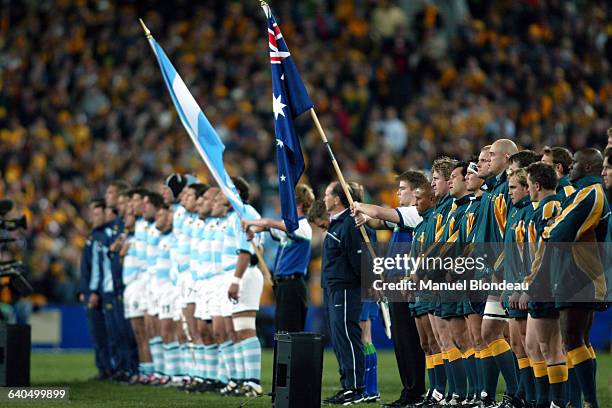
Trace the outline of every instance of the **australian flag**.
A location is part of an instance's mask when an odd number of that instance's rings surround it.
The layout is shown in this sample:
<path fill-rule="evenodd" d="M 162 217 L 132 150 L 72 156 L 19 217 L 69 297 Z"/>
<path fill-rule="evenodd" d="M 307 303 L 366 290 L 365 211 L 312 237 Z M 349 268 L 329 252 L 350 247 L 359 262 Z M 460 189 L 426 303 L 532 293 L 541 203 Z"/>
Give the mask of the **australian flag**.
<path fill-rule="evenodd" d="M 298 229 L 298 220 L 295 196 L 295 187 L 304 170 L 304 161 L 299 140 L 295 131 L 293 119 L 313 107 L 313 103 L 310 99 L 293 61 L 285 41 L 268 5 L 262 1 L 262 6 L 267 17 L 269 50 L 272 76 L 273 110 L 275 125 L 276 144 L 279 184 L 279 190 L 283 220 L 289 233 Z"/>

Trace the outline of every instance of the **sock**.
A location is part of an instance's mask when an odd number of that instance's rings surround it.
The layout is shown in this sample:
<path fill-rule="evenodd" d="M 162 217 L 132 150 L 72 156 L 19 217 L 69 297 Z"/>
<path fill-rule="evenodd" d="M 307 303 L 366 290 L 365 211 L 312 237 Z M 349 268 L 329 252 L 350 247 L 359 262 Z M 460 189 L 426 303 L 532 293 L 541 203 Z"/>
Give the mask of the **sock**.
<path fill-rule="evenodd" d="M 229 340 L 219 345 L 219 350 L 225 364 L 227 371 L 227 375 L 230 380 L 234 380 L 236 375 L 234 353 L 234 343 Z"/>
<path fill-rule="evenodd" d="M 206 360 L 205 349 L 203 344 L 196 344 L 195 347 L 195 376 L 202 379 L 206 378 Z"/>
<path fill-rule="evenodd" d="M 521 380 L 521 375 L 518 360 L 516 356 L 513 351 L 513 358 L 515 366 L 515 371 L 517 374 L 518 388 L 515 397 L 520 400 L 525 401 L 525 393 L 524 384 Z"/>
<path fill-rule="evenodd" d="M 370 343 L 364 343 L 364 355 L 365 359 L 364 378 L 364 393 L 367 397 L 369 390 L 369 385 L 371 381 L 371 365 L 372 363 Z"/>
<path fill-rule="evenodd" d="M 531 362 L 531 364 L 535 382 L 536 401 L 536 405 L 550 405 L 549 394 L 549 385 L 546 364 L 545 360 L 538 362 Z"/>
<path fill-rule="evenodd" d="M 372 351 L 370 348 L 370 343 L 363 343 L 363 352 L 365 359 L 365 366 L 363 378 L 364 394 L 368 396 L 370 381 L 371 383 L 372 369 Z"/>
<path fill-rule="evenodd" d="M 578 380 L 585 402 L 589 403 L 594 408 L 598 407 L 594 376 L 595 367 L 589 351 L 587 347 L 583 345 L 567 352 L 568 360 L 571 360 L 574 367 L 574 372 Z"/>
<path fill-rule="evenodd" d="M 152 357 L 153 360 L 154 372 L 162 374 L 164 371 L 164 366 L 163 345 L 162 338 L 159 336 L 155 336 L 149 340 L 149 344 Z"/>
<path fill-rule="evenodd" d="M 568 358 L 567 362 L 568 372 L 568 380 L 566 388 L 566 400 L 575 407 L 582 407 L 582 394 L 571 359 Z"/>
<path fill-rule="evenodd" d="M 474 395 L 478 395 L 479 391 L 478 377 L 476 361 L 474 348 L 470 348 L 462 355 L 465 368 L 468 376 L 469 384 L 467 398 L 471 399 Z"/>
<path fill-rule="evenodd" d="M 197 356 L 197 345 L 191 342 L 187 343 L 188 352 L 187 355 L 188 360 L 187 363 L 187 372 L 190 377 L 198 377 Z"/>
<path fill-rule="evenodd" d="M 434 389 L 436 384 L 435 375 L 435 368 L 433 360 L 433 355 L 427 355 L 425 356 L 426 364 L 426 369 L 428 377 L 429 387 L 430 391 Z"/>
<path fill-rule="evenodd" d="M 261 377 L 261 345 L 257 337 L 253 336 L 242 341 L 241 344 L 244 361 L 245 371 L 245 379 L 255 382 L 259 384 Z"/>
<path fill-rule="evenodd" d="M 596 380 L 597 364 L 596 355 L 595 351 L 592 346 L 593 345 L 590 345 L 587 347 L 591 356 L 592 362 L 593 360 L 593 380 L 595 385 L 597 384 Z"/>
<path fill-rule="evenodd" d="M 154 371 L 154 364 L 151 362 L 144 362 L 146 363 L 141 363 L 142 367 L 142 369 L 141 374 L 148 375 L 152 374 Z"/>
<path fill-rule="evenodd" d="M 533 372 L 530 363 L 529 358 L 525 357 L 526 358 L 518 358 L 519 374 L 519 381 L 522 386 L 524 393 L 524 399 L 528 402 L 536 402 L 535 383 Z"/>
<path fill-rule="evenodd" d="M 550 391 L 550 401 L 561 407 L 565 407 L 566 403 L 566 392 L 565 388 L 568 380 L 567 364 L 565 362 L 557 364 L 546 366 L 550 385 L 549 389 Z"/>
<path fill-rule="evenodd" d="M 509 395 L 514 397 L 517 393 L 518 389 L 518 381 L 515 362 L 510 346 L 505 339 L 498 339 L 489 344 L 489 348 L 497 365 L 503 376 L 506 384 L 506 393 Z"/>
<path fill-rule="evenodd" d="M 187 360 L 188 354 L 189 349 L 188 351 L 187 343 L 180 343 L 179 346 L 180 358 L 179 363 L 177 368 L 178 374 L 178 375 L 182 375 L 184 376 L 188 375 L 188 358 Z"/>
<path fill-rule="evenodd" d="M 236 381 L 244 381 L 245 377 L 244 359 L 242 349 L 242 342 L 234 343 L 234 352 L 235 376 Z"/>
<path fill-rule="evenodd" d="M 457 347 L 453 347 L 446 352 L 449 358 L 449 364 L 453 378 L 454 382 L 454 394 L 458 395 L 460 401 L 464 400 L 467 395 L 467 378 L 466 371 L 461 352 Z"/>
<path fill-rule="evenodd" d="M 474 357 L 475 357 L 476 373 L 477 376 L 476 381 L 476 398 L 479 399 L 482 391 L 484 390 L 484 382 L 483 367 L 481 357 L 481 351 L 476 351 Z"/>
<path fill-rule="evenodd" d="M 448 384 L 446 396 L 452 396 L 455 392 L 455 386 L 454 379 L 448 358 L 447 352 L 442 352 L 443 358 L 446 382 Z"/>
<path fill-rule="evenodd" d="M 207 363 L 207 372 L 205 378 L 212 380 L 218 380 L 217 372 L 218 366 L 218 355 L 219 353 L 217 344 L 214 344 L 205 346 L 206 359 Z"/>
<path fill-rule="evenodd" d="M 216 376 L 218 381 L 224 384 L 227 384 L 229 380 L 228 374 L 228 370 L 227 365 L 224 359 L 224 355 L 221 350 L 221 345 L 218 345 L 217 352 L 218 361 L 217 366 L 217 372 Z"/>
<path fill-rule="evenodd" d="M 434 366 L 435 378 L 435 382 L 433 386 L 435 389 L 443 395 L 445 394 L 446 382 L 447 381 L 446 376 L 446 372 L 442 353 L 438 353 L 433 355 L 432 356 Z"/>
<path fill-rule="evenodd" d="M 177 375 L 177 364 L 180 357 L 180 352 L 178 342 L 172 342 L 163 344 L 164 368 L 164 373 L 169 376 L 173 376 Z"/>
<path fill-rule="evenodd" d="M 499 369 L 489 347 L 487 347 L 481 351 L 481 363 L 483 367 L 483 378 L 484 382 L 483 387 L 483 391 L 486 395 L 488 397 L 494 400 L 496 395 L 497 386 L 499 374 Z"/>
<path fill-rule="evenodd" d="M 378 395 L 377 370 L 377 354 L 375 346 L 370 342 L 370 354 L 371 362 L 370 369 L 371 367 L 370 374 L 370 378 L 369 376 L 370 381 L 368 385 L 368 395 Z"/>

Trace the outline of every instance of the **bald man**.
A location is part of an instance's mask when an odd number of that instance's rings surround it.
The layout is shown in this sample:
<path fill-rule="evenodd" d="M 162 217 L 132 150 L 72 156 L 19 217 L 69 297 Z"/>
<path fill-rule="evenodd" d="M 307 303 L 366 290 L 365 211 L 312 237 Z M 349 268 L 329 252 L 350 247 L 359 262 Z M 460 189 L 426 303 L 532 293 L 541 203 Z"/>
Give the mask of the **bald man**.
<path fill-rule="evenodd" d="M 518 148 L 514 142 L 508 139 L 499 139 L 492 144 L 489 150 L 488 177 L 485 182 L 487 189 L 482 197 L 474 241 L 481 244 L 487 260 L 489 270 L 493 271 L 492 281 L 501 281 L 503 277 L 503 271 L 501 267 L 496 268 L 494 262 L 503 251 L 503 243 L 508 209 L 511 205 L 508 188 L 507 171 L 510 164 L 510 157 L 518 152 Z M 516 397 L 518 390 L 518 380 L 517 371 L 511 349 L 503 334 L 507 326 L 507 314 L 500 304 L 498 294 L 490 294 L 487 300 L 482 325 L 482 337 L 487 345 L 486 355 L 490 355 L 501 372 L 506 382 L 506 393 L 503 398 L 503 403 L 510 407 L 515 406 L 520 406 L 520 402 Z M 481 397 L 488 404 L 495 396 L 485 392 Z M 493 385 L 487 385 L 488 390 L 494 389 Z M 489 378 L 492 382 L 496 378 Z"/>
<path fill-rule="evenodd" d="M 604 305 L 606 290 L 602 261 L 597 250 L 593 248 L 592 244 L 605 241 L 610 213 L 602 183 L 603 157 L 597 149 L 587 148 L 575 153 L 569 177 L 577 190 L 562 203 L 562 211 L 553 224 L 544 230 L 542 237 L 546 243 L 574 243 L 570 249 L 554 248 L 550 245 L 546 248 L 541 269 L 548 268 L 552 276 L 554 300 L 561 317 L 561 332 L 567 355 L 567 360 L 573 367 L 586 403 L 591 407 L 598 407 L 595 380 L 595 353 L 586 340 L 592 323 L 594 310 L 601 310 Z M 564 362 L 548 368 L 548 374 L 551 381 L 551 398 L 554 406 L 563 406 L 567 402 L 560 392 L 553 394 L 553 378 L 562 383 L 567 381 L 567 366 Z M 580 299 L 576 298 L 576 293 L 581 293 Z"/>

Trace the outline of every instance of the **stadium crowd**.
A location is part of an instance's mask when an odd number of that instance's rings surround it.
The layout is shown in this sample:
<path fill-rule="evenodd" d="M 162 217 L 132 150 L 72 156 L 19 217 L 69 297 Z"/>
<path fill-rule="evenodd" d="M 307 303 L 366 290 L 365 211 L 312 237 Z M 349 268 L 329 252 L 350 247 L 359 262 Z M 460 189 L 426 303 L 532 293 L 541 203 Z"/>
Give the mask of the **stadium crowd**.
<path fill-rule="evenodd" d="M 88 231 L 83 216 L 86 205 L 112 179 L 120 176 L 134 185 L 144 185 L 174 171 L 195 173 L 206 180 L 206 173 L 179 124 L 136 17 L 143 17 L 178 69 L 227 146 L 226 159 L 231 174 L 237 167 L 253 186 L 252 203 L 266 215 L 277 211 L 269 78 L 264 17 L 257 3 L 225 2 L 162 2 L 146 5 L 108 1 L 90 2 L 64 0 L 2 3 L 0 49 L 0 194 L 16 201 L 32 222 L 28 238 L 32 276 L 38 291 L 53 301 L 74 301 L 77 263 Z M 545 145 L 564 145 L 575 149 L 600 145 L 612 104 L 610 20 L 611 8 L 606 2 L 584 1 L 479 2 L 475 1 L 339 1 L 325 2 L 274 3 L 285 36 L 344 171 L 351 178 L 362 182 L 377 202 L 396 205 L 393 175 L 408 168 L 427 169 L 441 152 L 462 159 L 493 138 L 507 137 L 526 147 L 538 149 Z M 317 191 L 332 174 L 328 159 L 309 122 L 297 121 L 307 160 L 307 176 Z"/>

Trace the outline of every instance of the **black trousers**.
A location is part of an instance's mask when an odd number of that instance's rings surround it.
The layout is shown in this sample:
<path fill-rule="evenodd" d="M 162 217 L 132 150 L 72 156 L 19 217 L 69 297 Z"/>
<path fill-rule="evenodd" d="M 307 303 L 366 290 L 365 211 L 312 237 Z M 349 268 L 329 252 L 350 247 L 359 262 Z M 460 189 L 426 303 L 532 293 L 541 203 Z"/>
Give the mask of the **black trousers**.
<path fill-rule="evenodd" d="M 300 332 L 304 330 L 307 310 L 307 288 L 303 277 L 275 282 L 274 290 L 276 301 L 275 324 L 276 332 L 284 331 L 289 332 Z"/>
<path fill-rule="evenodd" d="M 417 400 L 425 393 L 425 356 L 420 344 L 419 336 L 414 318 L 410 313 L 408 302 L 390 302 L 389 305 L 391 321 L 391 331 L 398 368 L 403 388 L 400 398 L 409 402 Z"/>

